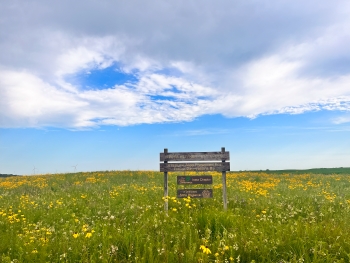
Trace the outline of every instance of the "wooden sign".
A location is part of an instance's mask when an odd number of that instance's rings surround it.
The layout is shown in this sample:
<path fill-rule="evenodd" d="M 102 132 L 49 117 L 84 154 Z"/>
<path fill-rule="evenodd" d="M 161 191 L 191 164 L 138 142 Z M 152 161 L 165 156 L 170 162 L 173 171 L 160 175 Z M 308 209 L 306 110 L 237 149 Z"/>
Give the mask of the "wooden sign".
<path fill-rule="evenodd" d="M 174 152 L 172 153 L 160 153 L 160 161 L 184 161 L 182 162 L 189 161 L 225 161 L 229 160 L 229 152 Z"/>
<path fill-rule="evenodd" d="M 204 162 L 198 163 L 192 162 L 194 163 L 160 163 L 160 170 L 161 172 L 180 171 L 218 171 L 222 172 L 223 171 L 230 171 L 230 163 L 220 162 L 214 163 L 208 162 Z"/>
<path fill-rule="evenodd" d="M 189 197 L 194 198 L 212 198 L 213 196 L 213 190 L 211 189 L 179 189 L 181 190 L 177 190 L 177 198 L 185 198 Z"/>
<path fill-rule="evenodd" d="M 212 176 L 177 176 L 177 184 L 179 185 L 183 185 L 200 184 L 212 184 L 213 182 Z"/>
<path fill-rule="evenodd" d="M 225 151 L 225 147 L 222 147 L 220 152 L 168 152 L 168 148 L 165 148 L 163 153 L 160 153 L 160 164 L 160 171 L 164 173 L 164 198 L 168 197 L 168 172 L 179 171 L 215 171 L 222 172 L 222 184 L 223 202 L 224 210 L 227 210 L 226 174 L 226 171 L 230 171 L 230 163 L 228 162 L 230 153 Z M 178 198 L 190 197 L 195 198 L 209 198 L 213 197 L 213 189 L 180 189 L 176 191 Z M 177 185 L 208 184 L 212 184 L 213 182 L 212 176 L 177 176 Z M 168 210 L 168 202 L 164 202 L 164 208 L 167 213 Z M 196 161 L 215 161 L 213 162 L 194 162 Z"/>

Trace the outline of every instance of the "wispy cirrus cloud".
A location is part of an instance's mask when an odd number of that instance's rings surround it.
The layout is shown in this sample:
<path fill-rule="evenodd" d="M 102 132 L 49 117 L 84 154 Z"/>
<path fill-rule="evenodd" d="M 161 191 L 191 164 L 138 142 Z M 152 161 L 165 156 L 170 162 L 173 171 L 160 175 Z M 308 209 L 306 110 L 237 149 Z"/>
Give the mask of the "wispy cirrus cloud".
<path fill-rule="evenodd" d="M 341 116 L 335 118 L 332 120 L 334 124 L 339 124 L 350 123 L 350 114 L 345 115 Z"/>

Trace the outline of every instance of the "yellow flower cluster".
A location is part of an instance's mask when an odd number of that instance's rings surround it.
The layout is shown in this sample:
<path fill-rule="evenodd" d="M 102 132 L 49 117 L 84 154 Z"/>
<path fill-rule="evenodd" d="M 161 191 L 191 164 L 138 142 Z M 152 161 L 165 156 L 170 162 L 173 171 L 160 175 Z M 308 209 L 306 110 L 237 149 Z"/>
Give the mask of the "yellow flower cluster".
<path fill-rule="evenodd" d="M 8 190 L 17 188 L 22 186 L 26 186 L 39 188 L 42 189 L 49 186 L 46 178 L 43 176 L 15 176 L 13 177 L 0 178 L 0 188 L 3 188 Z"/>

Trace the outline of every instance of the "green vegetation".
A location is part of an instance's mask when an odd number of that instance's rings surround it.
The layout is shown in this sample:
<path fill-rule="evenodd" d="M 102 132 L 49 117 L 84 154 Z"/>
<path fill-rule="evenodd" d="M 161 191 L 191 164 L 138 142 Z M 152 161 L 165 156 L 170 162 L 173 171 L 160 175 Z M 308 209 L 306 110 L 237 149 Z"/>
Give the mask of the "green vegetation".
<path fill-rule="evenodd" d="M 350 174 L 350 167 L 341 167 L 337 168 L 318 168 L 299 170 L 294 169 L 284 170 L 270 170 L 268 169 L 263 172 L 277 174 L 286 174 L 284 173 L 293 174 L 303 174 L 307 173 L 318 174 L 331 175 L 338 174 L 342 174 L 347 175 L 345 174 Z"/>
<path fill-rule="evenodd" d="M 176 199 L 176 173 L 169 173 L 169 198 L 163 198 L 163 173 L 148 171 L 107 171 L 102 172 L 31 176 L 17 176 L 0 179 L 0 262 L 350 262 L 350 174 L 335 174 L 327 176 L 308 173 L 298 174 L 254 172 L 227 173 L 228 197 L 228 210 L 223 212 L 221 184 L 221 173 L 212 173 L 214 180 L 214 199 Z M 168 215 L 164 210 L 164 201 L 169 203 Z M 194 175 L 199 173 L 185 173 L 189 175 Z"/>
<path fill-rule="evenodd" d="M 17 175 L 9 174 L 0 174 L 0 178 L 3 177 L 8 177 L 15 176 Z"/>

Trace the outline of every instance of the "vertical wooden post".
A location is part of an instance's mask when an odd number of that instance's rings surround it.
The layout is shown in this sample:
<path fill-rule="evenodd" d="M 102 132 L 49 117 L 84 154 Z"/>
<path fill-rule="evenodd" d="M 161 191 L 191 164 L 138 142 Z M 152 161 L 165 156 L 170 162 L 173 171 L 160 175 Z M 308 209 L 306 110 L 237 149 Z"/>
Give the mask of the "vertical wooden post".
<path fill-rule="evenodd" d="M 222 171 L 222 180 L 223 198 L 223 202 L 224 210 L 227 210 L 227 199 L 226 182 L 226 171 Z M 221 150 L 222 153 L 225 153 L 225 147 L 222 147 Z M 222 162 L 225 162 L 225 160 L 222 160 Z"/>
<path fill-rule="evenodd" d="M 164 208 L 167 214 L 168 210 L 168 203 L 167 199 L 168 195 L 168 172 L 166 171 L 164 171 L 164 197 L 165 199 Z M 168 152 L 168 149 L 166 148 L 164 148 L 164 154 L 165 156 Z M 164 163 L 167 163 L 167 161 L 165 158 Z"/>

